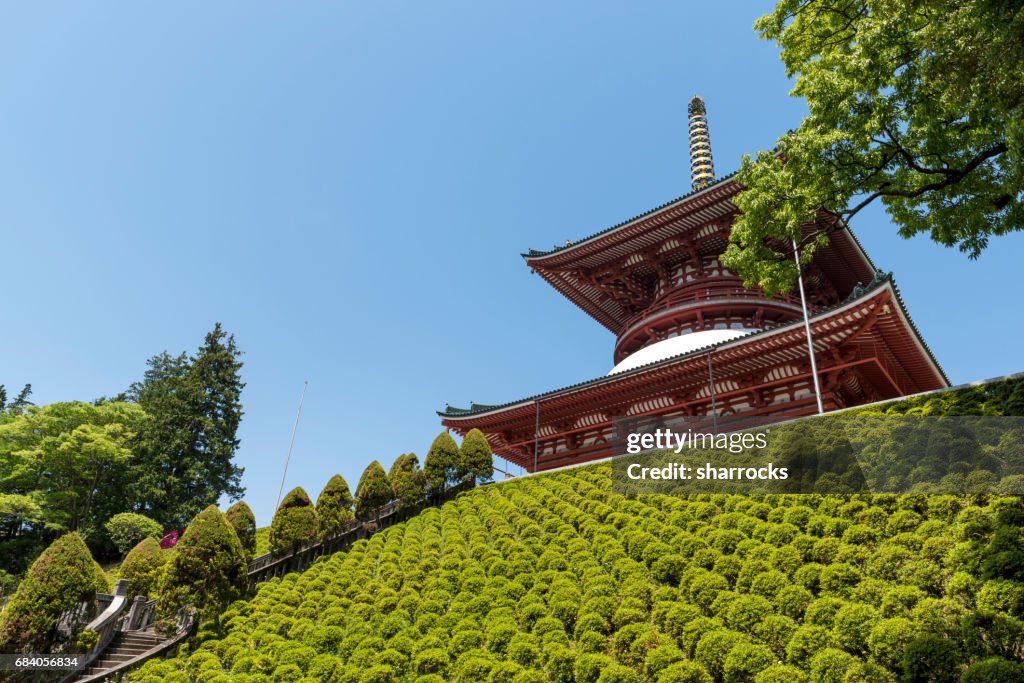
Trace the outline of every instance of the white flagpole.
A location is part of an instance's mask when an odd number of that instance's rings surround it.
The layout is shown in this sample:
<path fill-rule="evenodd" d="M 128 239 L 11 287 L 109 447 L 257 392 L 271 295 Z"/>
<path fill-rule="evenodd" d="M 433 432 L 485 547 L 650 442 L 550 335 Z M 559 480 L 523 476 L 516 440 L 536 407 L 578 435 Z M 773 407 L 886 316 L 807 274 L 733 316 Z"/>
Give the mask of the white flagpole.
<path fill-rule="evenodd" d="M 798 272 L 798 282 L 805 329 L 807 340 L 814 388 L 817 405 L 818 414 L 824 414 L 822 401 L 811 330 L 809 322 L 809 316 L 802 277 L 802 268 L 799 256 L 799 252 L 797 241 L 793 239 L 794 258 Z"/>

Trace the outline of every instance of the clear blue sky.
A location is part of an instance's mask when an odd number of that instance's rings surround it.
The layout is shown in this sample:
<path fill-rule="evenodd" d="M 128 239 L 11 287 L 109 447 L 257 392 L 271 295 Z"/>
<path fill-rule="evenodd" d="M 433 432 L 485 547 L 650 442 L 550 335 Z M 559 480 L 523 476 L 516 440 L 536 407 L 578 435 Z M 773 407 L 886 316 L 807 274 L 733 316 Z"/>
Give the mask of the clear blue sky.
<path fill-rule="evenodd" d="M 779 133 L 797 125 L 805 107 L 789 91 L 774 45 L 758 40 L 751 25 L 770 5 L 735 2 L 600 3 L 355 2 L 5 5 L 0 12 L 0 218 L 3 295 L 0 307 L 0 382 L 12 388 L 31 381 L 38 403 L 113 395 L 143 375 L 145 359 L 162 350 L 193 350 L 216 321 L 222 321 L 244 350 L 245 410 L 239 455 L 249 502 L 262 526 L 269 522 L 302 381 L 311 381 L 286 488 L 302 484 L 314 498 L 331 474 L 342 473 L 353 488 L 365 464 L 377 458 L 387 467 L 402 451 L 423 454 L 440 428 L 435 411 L 446 403 L 504 402 L 602 375 L 612 366 L 613 337 L 528 271 L 518 253 L 582 237 L 687 192 L 686 104 L 694 92 L 706 97 L 717 173 L 734 171 L 742 154 L 771 146 Z M 854 227 L 879 267 L 893 270 L 915 320 L 954 383 L 1023 370 L 1018 349 L 1024 330 L 1016 289 L 1024 238 L 999 238 L 978 262 L 926 240 L 900 241 L 880 210 L 858 217 Z"/>

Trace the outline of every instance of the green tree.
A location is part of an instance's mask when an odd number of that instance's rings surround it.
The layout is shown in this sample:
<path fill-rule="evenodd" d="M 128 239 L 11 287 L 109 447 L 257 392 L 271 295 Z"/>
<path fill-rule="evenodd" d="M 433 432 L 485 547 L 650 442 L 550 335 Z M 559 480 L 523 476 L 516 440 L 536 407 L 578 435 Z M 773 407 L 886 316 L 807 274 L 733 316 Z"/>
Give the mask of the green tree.
<path fill-rule="evenodd" d="M 10 653 L 23 652 L 50 652 L 66 637 L 58 631 L 58 620 L 63 612 L 84 602 L 95 603 L 97 589 L 105 590 L 106 586 L 98 586 L 95 563 L 80 535 L 74 531 L 58 538 L 37 558 L 0 616 L 0 652 Z"/>
<path fill-rule="evenodd" d="M 297 544 L 313 537 L 316 532 L 317 521 L 316 514 L 309 496 L 302 487 L 296 487 L 287 493 L 278 508 L 272 521 L 269 537 L 271 552 L 282 553 L 293 549 Z"/>
<path fill-rule="evenodd" d="M 392 489 L 384 470 L 380 463 L 374 459 L 364 470 L 357 487 L 355 503 L 356 516 L 361 519 L 365 519 L 372 514 L 377 515 L 380 507 L 389 502 L 392 496 Z"/>
<path fill-rule="evenodd" d="M 27 407 L 35 405 L 28 400 L 32 392 L 31 384 L 26 384 L 12 401 L 8 401 L 8 394 L 4 385 L 0 385 L 0 413 L 7 413 L 11 415 L 17 415 L 22 413 Z"/>
<path fill-rule="evenodd" d="M 238 446 L 237 430 L 243 413 L 240 398 L 244 385 L 240 377 L 242 362 L 234 338 L 217 323 L 193 358 L 183 354 L 172 356 L 165 351 L 150 359 L 143 381 L 131 385 L 129 396 L 151 416 L 136 443 L 138 462 L 133 473 L 138 499 L 146 502 L 143 511 L 168 526 L 179 527 L 206 506 L 215 503 L 223 494 L 237 500 L 244 492 L 240 480 L 243 470 L 232 462 Z"/>
<path fill-rule="evenodd" d="M 340 475 L 336 474 L 330 478 L 317 498 L 315 510 L 317 522 L 316 529 L 317 535 L 322 536 L 342 528 L 355 517 L 352 508 L 354 503 L 347 481 Z"/>
<path fill-rule="evenodd" d="M 168 557 L 160 547 L 157 540 L 147 537 L 140 541 L 130 550 L 119 568 L 119 577 L 128 581 L 128 595 L 132 597 L 142 595 L 155 598 Z"/>
<path fill-rule="evenodd" d="M 473 484 L 490 480 L 493 475 L 493 459 L 490 445 L 484 435 L 479 429 L 473 428 L 466 435 L 462 442 L 459 452 L 459 461 L 460 479 L 466 476 L 472 477 Z"/>
<path fill-rule="evenodd" d="M 762 37 L 778 43 L 787 75 L 796 79 L 792 94 L 804 98 L 810 111 L 797 129 L 780 137 L 775 151 L 759 153 L 755 159 L 744 158 L 737 180 L 748 188 L 735 200 L 741 211 L 722 263 L 740 273 L 748 285 L 758 284 L 771 292 L 790 289 L 796 278 L 790 242 L 800 239 L 805 263 L 827 242 L 829 232 L 840 228 L 873 201 L 880 200 L 905 238 L 924 232 L 941 245 L 954 246 L 974 258 L 987 246 L 990 237 L 1024 229 L 1024 68 L 1024 14 L 1017 3 L 988 0 L 926 0 L 910 3 L 872 3 L 865 0 L 779 0 L 774 10 L 754 24 Z M 820 231 L 803 235 L 803 225 L 823 214 Z"/>
<path fill-rule="evenodd" d="M 449 481 L 455 478 L 456 467 L 459 459 L 459 449 L 451 435 L 446 431 L 442 431 L 434 440 L 425 459 L 423 468 L 428 492 L 432 495 L 443 493 L 446 489 Z"/>
<path fill-rule="evenodd" d="M 243 501 L 238 501 L 228 508 L 224 515 L 235 531 L 248 558 L 254 556 L 256 545 L 256 522 L 254 514 L 249 506 Z"/>
<path fill-rule="evenodd" d="M 403 507 L 415 507 L 425 502 L 426 493 L 425 488 L 425 477 L 416 455 L 411 453 L 401 455 L 395 460 L 388 474 L 388 479 L 392 489 L 392 497 L 400 501 Z"/>
<path fill-rule="evenodd" d="M 158 522 L 138 513 L 118 513 L 109 519 L 104 526 L 108 534 L 122 556 L 144 538 L 160 539 L 162 532 L 162 527 Z"/>
<path fill-rule="evenodd" d="M 42 525 L 36 532 L 60 533 L 67 531 L 80 531 L 87 537 L 102 528 L 102 523 L 116 513 L 132 508 L 133 502 L 128 491 L 128 470 L 132 460 L 130 445 L 136 431 L 145 420 L 145 414 L 138 406 L 116 402 L 97 405 L 79 402 L 68 402 L 28 408 L 25 412 L 0 423 L 0 493 L 26 496 L 39 507 L 39 517 L 24 498 L 17 499 L 23 514 L 8 529 L 18 534 L 37 519 Z"/>
<path fill-rule="evenodd" d="M 166 631 L 182 607 L 190 605 L 198 609 L 202 615 L 216 618 L 225 606 L 240 596 L 246 584 L 246 557 L 240 541 L 225 517 L 215 505 L 210 505 L 192 520 L 176 545 L 161 586 L 158 607 L 159 626 Z"/>

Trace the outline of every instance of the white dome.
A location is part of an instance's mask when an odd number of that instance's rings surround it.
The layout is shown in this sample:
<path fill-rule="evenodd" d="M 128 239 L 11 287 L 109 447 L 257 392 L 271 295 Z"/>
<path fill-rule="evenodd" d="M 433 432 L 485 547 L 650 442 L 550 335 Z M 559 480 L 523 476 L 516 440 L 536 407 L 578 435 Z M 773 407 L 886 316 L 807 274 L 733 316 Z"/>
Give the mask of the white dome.
<path fill-rule="evenodd" d="M 669 338 L 638 350 L 617 364 L 607 375 L 611 375 L 631 370 L 638 367 L 688 353 L 697 349 L 711 345 L 729 341 L 758 330 L 742 329 L 716 329 L 700 331 Z"/>

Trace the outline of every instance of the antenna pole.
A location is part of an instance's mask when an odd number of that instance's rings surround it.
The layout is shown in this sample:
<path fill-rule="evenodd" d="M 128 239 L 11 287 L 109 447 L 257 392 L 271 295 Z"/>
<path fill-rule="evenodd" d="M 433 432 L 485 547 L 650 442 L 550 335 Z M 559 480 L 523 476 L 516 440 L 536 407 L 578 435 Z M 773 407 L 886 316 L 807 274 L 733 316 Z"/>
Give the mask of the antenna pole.
<path fill-rule="evenodd" d="M 280 503 L 281 497 L 289 463 L 299 422 L 306 389 L 309 381 L 305 381 L 301 394 L 297 412 L 291 436 L 278 493 L 274 510 L 276 511 Z"/>
<path fill-rule="evenodd" d="M 799 254 L 799 248 L 795 237 L 792 241 L 794 252 L 794 257 L 797 269 L 799 290 L 803 314 L 805 331 L 807 340 L 814 390 L 818 413 L 820 415 L 824 413 L 819 380 L 816 363 L 808 310 L 802 276 L 802 267 Z"/>

